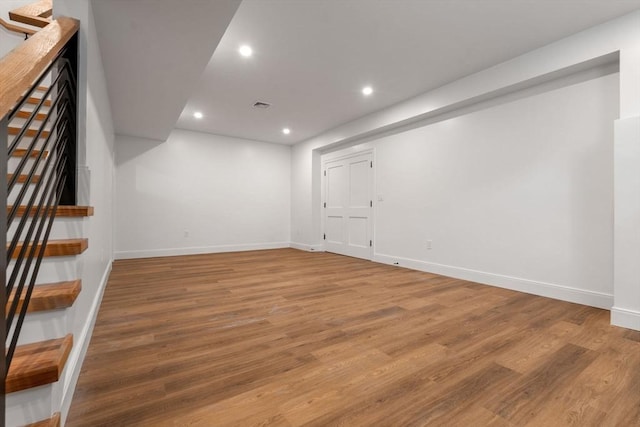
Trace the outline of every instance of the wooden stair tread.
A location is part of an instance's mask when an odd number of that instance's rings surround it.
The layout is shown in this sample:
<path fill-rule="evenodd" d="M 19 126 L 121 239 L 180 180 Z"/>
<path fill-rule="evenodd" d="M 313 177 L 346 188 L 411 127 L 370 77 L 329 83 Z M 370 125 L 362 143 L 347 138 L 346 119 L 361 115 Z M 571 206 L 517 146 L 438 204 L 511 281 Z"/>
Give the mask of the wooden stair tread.
<path fill-rule="evenodd" d="M 57 411 L 51 418 L 33 423 L 26 426 L 24 427 L 60 427 L 61 418 L 61 414 Z"/>
<path fill-rule="evenodd" d="M 76 280 L 36 285 L 33 290 L 27 310 L 28 313 L 39 312 L 65 308 L 72 306 L 74 302 L 81 290 L 81 279 Z M 15 292 L 13 292 L 7 303 L 7 311 L 15 296 Z M 24 300 L 24 295 L 22 295 L 18 304 L 18 311 L 23 306 Z"/>
<path fill-rule="evenodd" d="M 71 333 L 62 338 L 43 341 L 31 344 L 22 345 L 17 347 L 5 382 L 6 393 L 14 392 L 52 383 L 58 381 L 63 370 L 69 354 L 73 345 L 73 337 Z"/>
<path fill-rule="evenodd" d="M 29 97 L 26 102 L 29 104 L 36 105 L 40 103 L 41 99 L 42 98 L 33 97 Z M 47 107 L 50 107 L 52 103 L 50 99 L 48 99 L 44 101 L 43 105 Z"/>
<path fill-rule="evenodd" d="M 59 205 L 56 212 L 56 218 L 65 217 L 86 217 L 94 215 L 94 208 L 91 206 L 67 206 Z M 18 217 L 24 216 L 27 210 L 26 206 L 19 206 L 17 212 Z M 29 213 L 31 217 L 35 214 L 36 210 L 35 208 L 32 208 Z M 9 213 L 14 206 L 9 205 L 7 208 L 7 213 Z"/>
<path fill-rule="evenodd" d="M 28 175 L 24 174 L 22 174 L 18 176 L 17 183 L 26 183 L 28 179 Z M 34 175 L 31 180 L 31 184 L 35 184 L 39 182 L 41 176 L 39 175 Z M 7 180 L 11 180 L 13 176 L 13 174 L 8 174 L 7 176 Z"/>
<path fill-rule="evenodd" d="M 6 129 L 8 130 L 8 135 L 17 135 L 20 133 L 21 129 L 22 128 L 10 126 Z M 30 128 L 25 133 L 27 137 L 34 137 L 38 134 L 38 129 Z M 50 131 L 44 129 L 40 135 L 40 138 L 46 138 L 50 135 Z"/>
<path fill-rule="evenodd" d="M 77 255 L 85 251 L 88 247 L 88 238 L 75 238 L 73 239 L 53 239 L 49 240 L 45 248 L 44 253 L 44 257 L 68 256 Z M 16 259 L 24 243 L 20 241 L 11 255 L 11 258 Z M 42 245 L 38 243 L 37 249 L 38 251 Z"/>
<path fill-rule="evenodd" d="M 30 152 L 26 149 L 21 148 L 17 148 L 12 152 L 11 156 L 14 157 L 25 157 L 28 153 L 30 157 L 36 157 L 40 155 L 41 150 L 33 150 Z M 43 157 L 44 158 L 48 157 L 49 152 L 45 150 Z"/>
<path fill-rule="evenodd" d="M 23 110 L 21 110 L 17 112 L 15 117 L 24 119 L 28 119 L 33 113 L 29 111 Z M 35 121 L 36 120 L 41 121 L 45 120 L 47 115 L 44 113 L 36 113 Z"/>
<path fill-rule="evenodd" d="M 14 9 L 9 12 L 9 16 L 11 20 L 22 23 L 39 27 L 44 27 L 51 22 L 52 10 L 52 0 L 40 0 L 40 1 L 22 6 L 18 8 Z"/>

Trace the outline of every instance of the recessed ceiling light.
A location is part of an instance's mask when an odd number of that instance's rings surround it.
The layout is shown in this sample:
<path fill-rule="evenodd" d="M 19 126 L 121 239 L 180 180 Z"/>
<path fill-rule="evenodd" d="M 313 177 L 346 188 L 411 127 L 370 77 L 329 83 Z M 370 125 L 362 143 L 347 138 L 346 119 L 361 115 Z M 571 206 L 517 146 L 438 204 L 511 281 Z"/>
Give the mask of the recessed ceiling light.
<path fill-rule="evenodd" d="M 198 111 L 196 112 L 194 112 L 193 117 L 197 119 L 199 119 L 203 118 L 203 113 L 202 113 Z"/>
<path fill-rule="evenodd" d="M 283 127 L 282 132 L 286 135 L 290 134 L 290 132 L 291 132 L 289 128 L 284 128 Z"/>
<path fill-rule="evenodd" d="M 251 56 L 253 52 L 251 47 L 247 45 L 242 45 L 238 50 L 241 55 L 245 57 L 249 57 Z"/>
<path fill-rule="evenodd" d="M 366 86 L 362 89 L 362 93 L 366 96 L 371 95 L 373 92 L 373 90 L 371 86 Z"/>

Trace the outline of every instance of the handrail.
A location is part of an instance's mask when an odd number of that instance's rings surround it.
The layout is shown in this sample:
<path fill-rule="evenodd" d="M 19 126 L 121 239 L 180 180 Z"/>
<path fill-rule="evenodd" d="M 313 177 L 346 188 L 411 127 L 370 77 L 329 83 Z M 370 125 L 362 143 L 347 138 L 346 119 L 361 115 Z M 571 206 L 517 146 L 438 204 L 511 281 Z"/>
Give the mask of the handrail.
<path fill-rule="evenodd" d="M 35 34 L 38 31 L 36 30 L 25 27 L 19 26 L 6 21 L 4 19 L 0 18 L 0 26 L 1 26 L 10 31 L 17 32 L 24 34 L 25 34 L 25 38 L 26 36 Z"/>
<path fill-rule="evenodd" d="M 52 0 L 41 0 L 22 6 L 12 10 L 11 13 L 18 13 L 23 15 L 36 17 L 47 18 L 52 16 Z"/>
<path fill-rule="evenodd" d="M 28 91 L 33 83 L 43 72 L 77 31 L 79 27 L 79 21 L 71 18 L 60 17 L 54 21 L 17 47 L 0 60 L 0 117 L 12 110 L 22 95 Z"/>
<path fill-rule="evenodd" d="M 50 18 L 52 15 L 52 0 L 40 0 L 40 1 L 20 7 L 9 12 L 10 19 L 19 22 L 39 27 L 46 27 L 51 22 Z"/>

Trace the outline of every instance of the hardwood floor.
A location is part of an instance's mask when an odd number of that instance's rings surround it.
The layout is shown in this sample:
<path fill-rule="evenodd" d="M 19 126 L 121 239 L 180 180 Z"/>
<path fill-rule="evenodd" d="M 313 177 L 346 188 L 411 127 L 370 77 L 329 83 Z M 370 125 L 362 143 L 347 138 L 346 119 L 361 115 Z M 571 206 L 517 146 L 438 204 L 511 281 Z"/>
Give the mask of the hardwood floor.
<path fill-rule="evenodd" d="M 284 249 L 267 251 L 116 261 L 110 278 L 68 417 L 67 426 L 333 426 L 640 426 L 640 333 L 610 326 L 607 311 L 337 255 Z"/>

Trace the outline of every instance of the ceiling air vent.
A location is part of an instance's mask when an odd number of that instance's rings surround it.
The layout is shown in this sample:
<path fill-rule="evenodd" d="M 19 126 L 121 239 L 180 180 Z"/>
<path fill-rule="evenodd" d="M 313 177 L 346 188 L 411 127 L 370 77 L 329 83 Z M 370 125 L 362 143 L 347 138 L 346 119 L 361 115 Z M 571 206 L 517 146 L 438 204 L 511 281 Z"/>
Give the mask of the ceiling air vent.
<path fill-rule="evenodd" d="M 270 104 L 265 102 L 258 101 L 253 104 L 253 107 L 258 108 L 265 109 L 270 107 L 271 106 Z"/>

